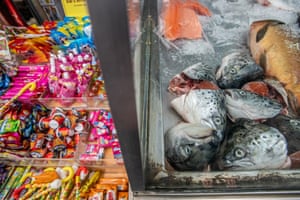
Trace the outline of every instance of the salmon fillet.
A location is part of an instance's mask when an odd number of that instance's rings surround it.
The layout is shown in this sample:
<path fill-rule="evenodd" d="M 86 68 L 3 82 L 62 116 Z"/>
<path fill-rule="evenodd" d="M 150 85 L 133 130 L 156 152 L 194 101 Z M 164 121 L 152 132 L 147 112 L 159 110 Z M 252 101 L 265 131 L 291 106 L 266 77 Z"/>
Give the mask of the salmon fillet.
<path fill-rule="evenodd" d="M 164 6 L 163 11 L 164 30 L 164 34 L 165 38 L 172 41 L 178 39 L 182 38 L 187 39 L 197 39 L 202 37 L 202 27 L 198 18 L 198 14 L 200 15 L 211 16 L 211 12 L 205 6 L 201 5 L 198 1 L 192 0 L 171 0 L 168 4 Z"/>

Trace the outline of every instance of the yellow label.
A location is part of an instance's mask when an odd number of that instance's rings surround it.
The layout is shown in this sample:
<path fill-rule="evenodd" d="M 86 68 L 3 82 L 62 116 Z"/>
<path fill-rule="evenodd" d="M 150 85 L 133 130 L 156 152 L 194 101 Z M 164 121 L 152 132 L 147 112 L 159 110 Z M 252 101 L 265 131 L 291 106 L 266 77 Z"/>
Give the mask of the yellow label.
<path fill-rule="evenodd" d="M 62 4 L 64 9 L 65 15 L 65 16 L 72 17 L 82 17 L 90 15 L 88 13 L 87 4 L 86 0 L 62 0 Z"/>

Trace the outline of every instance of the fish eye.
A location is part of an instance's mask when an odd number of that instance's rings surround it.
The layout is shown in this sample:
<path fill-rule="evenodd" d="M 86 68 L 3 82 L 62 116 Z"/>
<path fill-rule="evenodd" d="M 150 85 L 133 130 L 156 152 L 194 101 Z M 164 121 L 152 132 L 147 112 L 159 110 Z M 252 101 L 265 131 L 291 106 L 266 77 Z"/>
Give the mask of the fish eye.
<path fill-rule="evenodd" d="M 299 126 L 300 125 L 299 121 L 295 120 L 290 120 L 290 124 L 294 126 Z"/>
<path fill-rule="evenodd" d="M 191 149 L 190 145 L 186 145 L 184 148 L 184 152 L 186 155 L 190 155 L 192 153 L 192 149 Z"/>
<path fill-rule="evenodd" d="M 237 70 L 235 68 L 231 68 L 229 72 L 232 74 L 236 74 Z M 233 66 L 236 67 L 238 66 Z"/>
<path fill-rule="evenodd" d="M 246 96 L 246 92 L 242 90 L 239 92 L 239 94 L 244 96 L 245 94 Z"/>
<path fill-rule="evenodd" d="M 220 123 L 221 125 L 221 121 L 222 122 L 220 117 L 215 117 L 214 120 L 215 123 L 219 125 Z"/>
<path fill-rule="evenodd" d="M 245 156 L 245 154 L 244 150 L 243 150 L 239 148 L 235 150 L 234 153 L 237 158 L 241 158 Z"/>

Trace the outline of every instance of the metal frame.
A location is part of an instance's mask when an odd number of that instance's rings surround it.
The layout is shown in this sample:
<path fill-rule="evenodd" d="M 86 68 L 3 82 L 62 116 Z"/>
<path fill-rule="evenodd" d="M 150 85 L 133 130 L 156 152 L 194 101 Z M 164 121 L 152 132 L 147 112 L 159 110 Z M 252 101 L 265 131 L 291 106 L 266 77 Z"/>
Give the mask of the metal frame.
<path fill-rule="evenodd" d="M 141 159 L 141 154 L 137 116 L 135 98 L 133 67 L 131 59 L 127 13 L 126 1 L 110 0 L 100 0 L 102 1 L 88 0 L 88 7 L 91 18 L 96 45 L 102 68 L 105 81 L 105 85 L 113 117 L 116 125 L 125 164 L 129 180 L 133 191 L 141 191 L 145 189 L 143 170 Z"/>

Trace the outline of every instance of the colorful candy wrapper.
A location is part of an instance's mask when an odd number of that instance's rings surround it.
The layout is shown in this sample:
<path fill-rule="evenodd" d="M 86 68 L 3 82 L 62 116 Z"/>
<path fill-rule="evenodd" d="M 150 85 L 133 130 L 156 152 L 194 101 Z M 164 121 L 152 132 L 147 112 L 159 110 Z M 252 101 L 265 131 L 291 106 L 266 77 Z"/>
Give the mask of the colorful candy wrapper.
<path fill-rule="evenodd" d="M 85 197 L 87 192 L 89 191 L 90 187 L 92 187 L 98 180 L 100 176 L 100 171 L 95 171 L 97 172 L 92 172 L 90 173 L 88 178 L 87 179 L 87 180 L 83 186 L 82 184 L 82 187 L 80 189 L 80 197 Z"/>
<path fill-rule="evenodd" d="M 6 185 L 10 179 L 12 174 L 14 173 L 15 169 L 15 167 L 11 167 L 10 166 L 9 171 L 6 175 L 7 176 L 3 176 L 3 180 L 1 182 L 0 187 L 0 191 L 3 191 Z M 1 196 L 2 198 L 2 192 L 0 192 L 0 197 L 2 200 Z M 2 172 L 1 174 L 3 175 L 6 174 Z"/>
<path fill-rule="evenodd" d="M 0 135 L 0 146 L 4 148 L 11 149 L 24 149 L 23 143 L 22 143 L 20 134 L 16 132 L 12 133 L 8 133 Z"/>
<path fill-rule="evenodd" d="M 97 184 L 96 187 L 97 189 L 104 190 L 106 191 L 105 198 L 105 199 L 116 200 L 117 200 L 117 186 L 115 185 L 111 185 Z"/>
<path fill-rule="evenodd" d="M 100 178 L 98 182 L 98 184 L 103 185 L 115 185 L 117 186 L 117 190 L 120 191 L 128 191 L 128 179 L 124 178 Z"/>
<path fill-rule="evenodd" d="M 11 56 L 10 51 L 8 45 L 8 41 L 6 35 L 4 31 L 0 30 L 0 62 L 6 61 L 11 59 Z"/>
<path fill-rule="evenodd" d="M 105 199 L 105 190 L 101 189 L 91 189 L 91 192 L 89 194 L 88 200 L 101 200 Z"/>
<path fill-rule="evenodd" d="M 128 192 L 118 192 L 118 200 L 128 200 L 129 196 L 128 198 Z"/>
<path fill-rule="evenodd" d="M 20 124 L 20 120 L 16 120 L 7 119 L 3 120 L 0 120 L 0 135 L 4 133 L 13 132 L 17 132 L 19 128 Z"/>
<path fill-rule="evenodd" d="M 25 170 L 25 168 L 23 167 L 17 167 L 12 175 L 4 188 L 0 193 L 0 199 L 4 199 L 9 197 L 10 192 L 12 192 L 12 189 L 15 183 L 18 183 L 23 174 Z"/>

